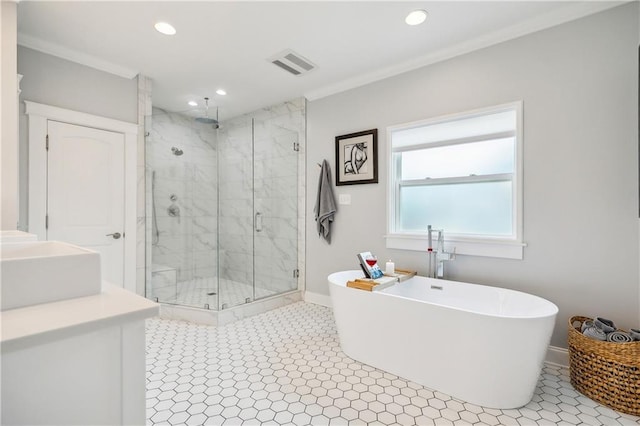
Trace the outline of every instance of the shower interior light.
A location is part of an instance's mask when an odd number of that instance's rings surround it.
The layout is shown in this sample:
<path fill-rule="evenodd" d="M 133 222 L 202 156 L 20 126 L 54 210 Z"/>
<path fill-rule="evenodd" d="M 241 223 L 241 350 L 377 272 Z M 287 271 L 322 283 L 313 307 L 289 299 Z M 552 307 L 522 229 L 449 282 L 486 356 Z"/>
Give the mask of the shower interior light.
<path fill-rule="evenodd" d="M 222 89 L 219 89 L 215 92 L 219 95 L 223 96 L 227 94 L 227 92 L 226 91 Z"/>
<path fill-rule="evenodd" d="M 164 22 L 157 22 L 154 26 L 155 29 L 159 32 L 166 35 L 174 35 L 176 34 L 176 30 L 171 24 Z"/>
<path fill-rule="evenodd" d="M 189 101 L 188 104 L 188 105 L 193 107 L 198 106 L 198 103 L 197 102 L 192 100 L 193 101 Z"/>
<path fill-rule="evenodd" d="M 426 20 L 427 16 L 427 12 L 424 10 L 419 9 L 413 11 L 409 13 L 405 19 L 405 21 L 408 25 L 412 25 L 412 26 L 421 24 L 422 23 Z"/>

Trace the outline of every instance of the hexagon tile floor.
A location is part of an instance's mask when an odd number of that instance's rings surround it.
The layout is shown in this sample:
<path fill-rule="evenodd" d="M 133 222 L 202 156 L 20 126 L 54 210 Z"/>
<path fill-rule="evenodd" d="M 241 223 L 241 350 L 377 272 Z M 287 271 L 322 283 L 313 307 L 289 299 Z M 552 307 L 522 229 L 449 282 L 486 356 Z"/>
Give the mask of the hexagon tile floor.
<path fill-rule="evenodd" d="M 598 404 L 576 392 L 570 385 L 566 368 L 546 365 L 532 401 L 524 408 L 509 410 L 490 409 L 463 402 L 449 396 L 352 360 L 341 351 L 331 310 L 326 307 L 300 302 L 221 327 L 215 327 L 170 320 L 152 319 L 147 321 L 147 417 L 149 425 L 216 425 L 265 424 L 322 425 L 370 424 L 447 425 L 640 425 L 640 418 L 619 413 Z"/>

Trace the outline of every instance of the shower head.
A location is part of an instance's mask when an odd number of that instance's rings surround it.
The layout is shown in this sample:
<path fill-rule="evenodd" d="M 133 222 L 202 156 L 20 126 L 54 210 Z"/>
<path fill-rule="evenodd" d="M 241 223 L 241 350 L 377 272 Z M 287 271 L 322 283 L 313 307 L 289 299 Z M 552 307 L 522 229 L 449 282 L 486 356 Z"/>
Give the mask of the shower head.
<path fill-rule="evenodd" d="M 217 118 L 218 113 L 218 109 L 216 107 L 216 119 L 209 117 L 208 113 L 209 107 L 209 103 L 208 105 L 209 98 L 205 96 L 205 116 L 203 117 L 197 117 L 195 120 L 200 123 L 207 124 L 211 124 L 213 125 L 215 129 L 219 128 L 219 122 Z"/>
<path fill-rule="evenodd" d="M 172 147 L 171 150 L 174 155 L 179 156 L 183 155 L 183 150 L 179 149 L 175 147 Z"/>
<path fill-rule="evenodd" d="M 218 124 L 218 120 L 208 117 L 204 116 L 206 117 L 197 117 L 195 120 L 198 122 L 206 124 L 212 124 L 216 125 Z"/>

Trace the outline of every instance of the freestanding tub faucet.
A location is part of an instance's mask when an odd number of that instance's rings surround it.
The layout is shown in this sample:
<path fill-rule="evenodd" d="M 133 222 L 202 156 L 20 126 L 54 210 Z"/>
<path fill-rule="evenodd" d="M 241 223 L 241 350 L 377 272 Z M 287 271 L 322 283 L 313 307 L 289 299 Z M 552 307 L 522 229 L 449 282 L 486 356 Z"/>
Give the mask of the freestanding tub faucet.
<path fill-rule="evenodd" d="M 427 276 L 431 278 L 444 278 L 444 261 L 447 261 L 455 259 L 455 247 L 452 252 L 446 252 L 444 249 L 444 232 L 442 229 L 438 230 L 434 230 L 429 224 L 427 229 L 428 235 L 428 247 L 427 251 L 428 255 L 428 271 Z M 432 232 L 437 232 L 437 246 L 434 252 Z"/>

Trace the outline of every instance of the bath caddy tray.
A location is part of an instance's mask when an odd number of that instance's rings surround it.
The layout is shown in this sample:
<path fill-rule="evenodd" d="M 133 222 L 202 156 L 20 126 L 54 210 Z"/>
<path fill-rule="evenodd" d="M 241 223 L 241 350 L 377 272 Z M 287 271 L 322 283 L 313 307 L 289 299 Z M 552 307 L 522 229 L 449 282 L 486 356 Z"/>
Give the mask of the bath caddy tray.
<path fill-rule="evenodd" d="M 569 320 L 568 329 L 568 344 L 570 359 L 570 381 L 574 388 L 584 395 L 613 409 L 624 413 L 639 416 L 640 412 L 640 342 L 622 343 L 605 342 L 592 339 L 583 335 L 579 330 L 582 323 L 591 318 L 580 316 L 574 316 Z"/>
<path fill-rule="evenodd" d="M 398 277 L 385 277 L 387 276 L 376 279 L 362 278 L 358 278 L 352 281 L 347 281 L 347 287 L 354 288 L 367 291 L 377 291 L 392 286 L 398 282 Z"/>
<path fill-rule="evenodd" d="M 385 273 L 385 277 L 393 277 L 397 278 L 399 282 L 405 281 L 406 280 L 416 275 L 418 273 L 415 271 L 408 270 L 402 269 L 395 269 L 395 273 L 393 274 L 389 274 L 389 275 Z"/>

